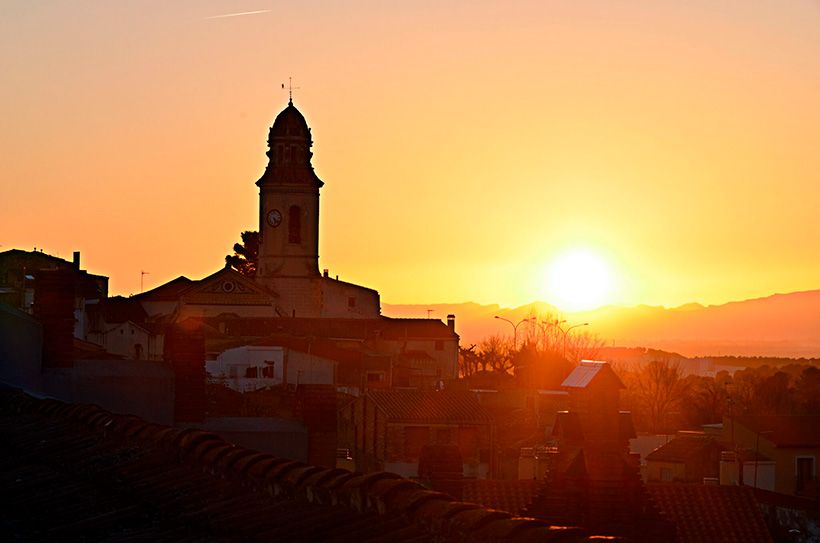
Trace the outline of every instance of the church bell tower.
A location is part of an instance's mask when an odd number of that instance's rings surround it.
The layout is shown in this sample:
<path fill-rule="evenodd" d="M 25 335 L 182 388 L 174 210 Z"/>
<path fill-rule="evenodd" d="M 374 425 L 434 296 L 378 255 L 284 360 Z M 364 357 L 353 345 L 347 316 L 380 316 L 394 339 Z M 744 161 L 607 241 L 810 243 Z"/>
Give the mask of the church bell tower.
<path fill-rule="evenodd" d="M 291 100 L 283 111 L 279 113 L 270 129 L 267 154 L 269 161 L 264 173 L 256 183 L 260 190 L 259 224 L 260 240 L 257 279 L 264 283 L 279 278 L 296 278 L 319 277 L 318 260 L 319 190 L 323 183 L 314 172 L 311 162 L 312 135 L 304 117 L 293 104 Z"/>

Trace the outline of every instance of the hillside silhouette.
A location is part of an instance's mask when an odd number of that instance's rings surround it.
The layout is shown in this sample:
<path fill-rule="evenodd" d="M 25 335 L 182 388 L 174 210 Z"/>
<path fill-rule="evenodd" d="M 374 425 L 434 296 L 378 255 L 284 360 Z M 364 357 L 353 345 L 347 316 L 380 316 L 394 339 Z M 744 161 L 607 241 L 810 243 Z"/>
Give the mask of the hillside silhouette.
<path fill-rule="evenodd" d="M 498 315 L 516 322 L 532 314 L 547 315 L 567 320 L 569 324 L 589 322 L 589 332 L 596 334 L 608 345 L 649 347 L 677 352 L 687 356 L 724 355 L 800 357 L 820 357 L 820 290 L 770 295 L 766 297 L 706 306 L 694 303 L 672 308 L 643 305 L 629 307 L 609 306 L 582 312 L 563 312 L 543 302 L 535 302 L 514 308 L 505 308 L 495 304 L 485 305 L 473 303 L 443 304 L 383 305 L 382 311 L 386 316 L 426 318 L 428 309 L 431 317 L 443 319 L 450 313 L 456 314 L 456 328 L 463 346 L 479 342 L 485 337 L 496 334 L 509 335 L 512 331 L 509 324 L 492 317 Z M 519 328 L 520 334 L 527 324 Z"/>

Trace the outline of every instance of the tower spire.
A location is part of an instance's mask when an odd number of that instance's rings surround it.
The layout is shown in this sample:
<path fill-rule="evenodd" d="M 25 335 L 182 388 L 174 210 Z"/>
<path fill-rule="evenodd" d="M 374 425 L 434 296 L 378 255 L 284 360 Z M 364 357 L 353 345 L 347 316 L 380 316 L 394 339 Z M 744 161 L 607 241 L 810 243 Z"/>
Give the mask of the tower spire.
<path fill-rule="evenodd" d="M 288 77 L 288 85 L 287 87 L 289 95 L 289 100 L 288 105 L 292 105 L 293 104 L 292 99 L 292 91 L 294 90 L 298 90 L 301 88 L 299 87 L 293 87 L 292 84 L 292 77 Z M 282 89 L 285 89 L 285 85 L 284 82 L 282 85 Z"/>

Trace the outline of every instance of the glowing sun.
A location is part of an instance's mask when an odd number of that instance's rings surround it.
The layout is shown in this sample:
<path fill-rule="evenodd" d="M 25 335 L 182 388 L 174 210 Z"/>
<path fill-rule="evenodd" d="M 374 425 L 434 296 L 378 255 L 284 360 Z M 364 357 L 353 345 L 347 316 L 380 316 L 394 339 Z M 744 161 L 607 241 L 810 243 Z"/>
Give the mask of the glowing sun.
<path fill-rule="evenodd" d="M 612 274 L 610 268 L 605 260 L 593 252 L 582 249 L 576 249 L 561 254 L 548 264 L 546 276 L 546 291 L 550 297 L 550 301 L 562 309 L 570 311 L 589 309 L 601 306 L 609 302 L 612 289 Z"/>

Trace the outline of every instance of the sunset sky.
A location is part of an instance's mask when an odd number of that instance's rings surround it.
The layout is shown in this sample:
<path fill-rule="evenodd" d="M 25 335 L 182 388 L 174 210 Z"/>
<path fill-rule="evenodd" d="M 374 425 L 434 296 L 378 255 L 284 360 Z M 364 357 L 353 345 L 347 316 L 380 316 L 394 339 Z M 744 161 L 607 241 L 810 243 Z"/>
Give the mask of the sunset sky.
<path fill-rule="evenodd" d="M 180 275 L 198 279 L 219 269 L 241 230 L 258 229 L 258 190 L 254 183 L 265 169 L 267 129 L 288 100 L 280 85 L 294 76 L 294 101 L 313 129 L 315 170 L 326 184 L 321 193 L 320 266 L 343 279 L 376 288 L 387 303 L 482 302 L 514 306 L 537 300 L 555 302 L 554 267 L 575 254 L 592 255 L 604 268 L 609 289 L 596 300 L 602 303 L 679 305 L 688 302 L 717 303 L 783 292 L 820 288 L 820 0 L 750 0 L 501 2 L 54 1 L 5 1 L 0 9 L 0 250 L 37 248 L 70 259 L 72 250 L 82 250 L 84 269 L 109 276 L 112 294 L 138 293 L 143 269 L 146 290 Z"/>

